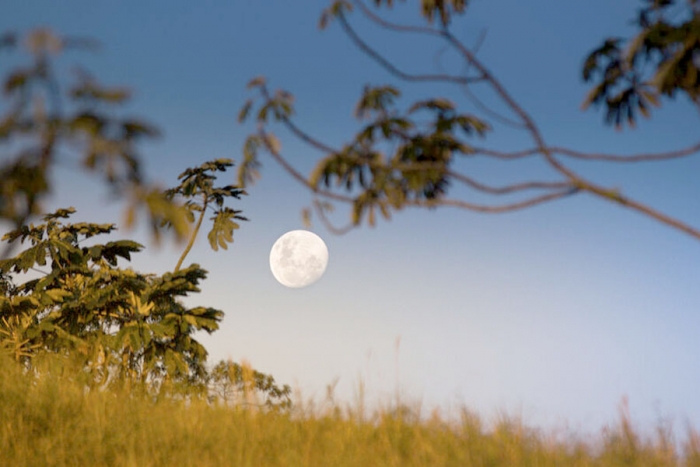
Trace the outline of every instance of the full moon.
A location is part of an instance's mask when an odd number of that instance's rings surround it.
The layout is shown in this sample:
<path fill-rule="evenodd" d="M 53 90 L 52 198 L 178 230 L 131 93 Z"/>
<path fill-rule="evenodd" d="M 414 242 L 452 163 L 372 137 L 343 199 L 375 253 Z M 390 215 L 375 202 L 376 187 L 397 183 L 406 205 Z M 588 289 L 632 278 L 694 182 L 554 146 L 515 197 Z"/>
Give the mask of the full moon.
<path fill-rule="evenodd" d="M 329 258 L 328 250 L 323 240 L 314 233 L 304 230 L 295 230 L 283 234 L 274 244 L 270 253 L 270 268 L 276 280 L 286 287 L 299 288 L 307 286 L 317 281 L 324 274 Z"/>

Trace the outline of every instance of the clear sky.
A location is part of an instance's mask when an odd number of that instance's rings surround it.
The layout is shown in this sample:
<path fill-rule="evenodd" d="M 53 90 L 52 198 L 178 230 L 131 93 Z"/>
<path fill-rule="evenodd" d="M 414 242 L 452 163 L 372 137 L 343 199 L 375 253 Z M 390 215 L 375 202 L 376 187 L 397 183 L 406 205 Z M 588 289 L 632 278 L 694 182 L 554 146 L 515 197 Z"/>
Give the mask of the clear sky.
<path fill-rule="evenodd" d="M 264 158 L 263 178 L 238 205 L 251 220 L 238 231 L 229 251 L 213 253 L 203 237 L 187 260 L 200 263 L 211 274 L 191 303 L 217 307 L 227 313 L 219 332 L 201 338 L 213 358 L 248 359 L 257 369 L 300 388 L 306 397 L 323 397 L 326 385 L 336 381 L 339 399 L 351 401 L 361 380 L 370 399 L 385 400 L 399 388 L 406 401 L 419 400 L 426 406 L 464 404 L 490 418 L 502 410 L 522 415 L 527 423 L 591 431 L 615 420 L 620 399 L 628 396 L 633 418 L 648 428 L 661 418 L 673 421 L 681 433 L 687 420 L 700 428 L 700 242 L 642 216 L 585 195 L 511 214 L 485 215 L 456 210 L 406 211 L 379 225 L 336 237 L 316 222 L 312 229 L 327 241 L 331 261 L 323 279 L 307 289 L 286 289 L 275 281 L 267 266 L 270 247 L 283 232 L 302 227 L 301 210 L 312 198 L 268 158 Z M 399 83 L 351 45 L 336 25 L 321 33 L 316 22 L 327 1 L 114 2 L 33 0 L 3 3 L 0 30 L 50 26 L 60 33 L 93 36 L 104 45 L 97 55 L 71 53 L 66 62 L 86 64 L 104 83 L 129 85 L 136 95 L 128 111 L 151 120 L 163 129 L 163 139 L 143 147 L 148 177 L 171 185 L 183 169 L 220 156 L 240 160 L 242 142 L 253 127 L 237 125 L 236 114 L 248 95 L 245 84 L 256 75 L 266 75 L 271 87 L 282 87 L 296 95 L 298 124 L 328 144 L 342 145 L 359 127 L 351 112 L 364 84 Z M 581 150 L 627 154 L 685 147 L 697 138 L 698 114 L 682 101 L 668 103 L 634 131 L 617 132 L 603 125 L 601 111 L 579 109 L 587 88 L 580 79 L 582 59 L 607 36 L 631 33 L 629 23 L 640 3 L 632 0 L 572 2 L 559 1 L 475 0 L 466 18 L 458 19 L 453 30 L 470 45 L 484 29 L 488 32 L 479 56 L 536 120 L 549 143 Z M 639 165 L 574 164 L 587 176 L 700 227 L 700 157 L 670 162 Z M 53 206 L 76 206 L 82 219 L 109 223 L 120 217 L 120 206 L 109 202 L 99 184 L 63 171 Z M 405 68 L 435 71 L 440 44 L 387 36 L 361 24 L 358 29 Z M 542 165 L 475 161 L 472 170 L 496 185 L 542 171 Z M 163 272 L 175 266 L 177 249 L 150 247 L 132 262 L 141 271 Z M 321 155 L 282 133 L 283 154 L 307 171 Z M 461 91 L 445 87 L 404 86 L 406 104 L 416 97 L 440 94 L 471 110 Z M 532 147 L 523 136 L 499 127 L 482 143 L 503 150 Z M 398 21 L 420 21 L 416 5 L 401 5 L 391 17 Z M 454 57 L 443 55 L 442 67 L 459 71 Z M 119 233 L 149 243 L 141 231 Z"/>

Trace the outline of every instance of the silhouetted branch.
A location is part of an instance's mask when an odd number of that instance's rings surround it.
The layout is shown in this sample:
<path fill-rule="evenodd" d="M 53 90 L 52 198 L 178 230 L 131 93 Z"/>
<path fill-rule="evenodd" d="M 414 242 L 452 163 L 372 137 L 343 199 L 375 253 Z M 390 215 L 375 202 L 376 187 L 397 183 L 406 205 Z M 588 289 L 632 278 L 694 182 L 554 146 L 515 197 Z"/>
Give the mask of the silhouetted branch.
<path fill-rule="evenodd" d="M 565 148 L 557 147 L 553 147 L 550 149 L 554 152 L 578 159 L 587 160 L 594 160 L 616 162 L 633 162 L 654 161 L 667 160 L 685 157 L 696 154 L 700 151 L 700 142 L 681 150 L 656 153 L 648 153 L 632 155 L 621 155 L 594 153 L 586 153 Z"/>
<path fill-rule="evenodd" d="M 456 180 L 461 182 L 479 191 L 497 195 L 504 194 L 508 194 L 520 191 L 535 189 L 555 189 L 572 188 L 575 186 L 565 182 L 527 182 L 503 186 L 504 187 L 494 187 L 479 182 L 466 176 L 453 171 L 447 171 L 448 175 Z"/>
<path fill-rule="evenodd" d="M 344 227 L 339 228 L 334 226 L 330 220 L 326 215 L 324 210 L 321 204 L 318 200 L 314 200 L 313 205 L 321 221 L 328 230 L 332 233 L 338 235 L 344 235 L 358 226 L 350 223 Z"/>
<path fill-rule="evenodd" d="M 425 200 L 416 200 L 406 202 L 407 206 L 426 207 L 455 207 L 483 213 L 501 213 L 514 211 L 526 208 L 547 202 L 552 201 L 576 194 L 580 190 L 577 188 L 570 188 L 572 189 L 563 190 L 548 194 L 539 196 L 522 201 L 501 205 L 485 205 L 469 203 L 461 200 L 449 199 Z"/>
<path fill-rule="evenodd" d="M 281 116 L 280 119 L 286 128 L 292 132 L 296 136 L 308 144 L 323 152 L 332 153 L 338 152 L 335 149 L 321 142 L 302 130 L 286 116 Z M 260 87 L 263 98 L 268 102 L 272 100 L 271 96 L 266 85 L 262 84 Z"/>
<path fill-rule="evenodd" d="M 268 135 L 262 128 L 259 133 L 263 140 L 268 151 L 277 162 L 294 178 L 313 192 L 319 195 L 342 202 L 353 202 L 352 197 L 345 196 L 326 190 L 320 189 L 312 184 L 298 171 L 270 144 Z"/>
<path fill-rule="evenodd" d="M 629 208 L 647 215 L 655 219 L 660 222 L 680 230 L 700 240 L 700 230 L 692 227 L 685 223 L 671 217 L 646 205 L 642 204 L 624 196 L 617 192 L 609 190 L 600 189 L 593 185 L 582 187 L 582 188 L 601 197 L 610 199 L 625 207 Z"/>
<path fill-rule="evenodd" d="M 648 153 L 625 155 L 594 153 L 588 153 L 577 151 L 562 147 L 555 146 L 546 148 L 550 152 L 582 160 L 617 162 L 639 162 L 668 160 L 690 156 L 700 152 L 700 143 L 679 150 L 655 153 Z M 522 158 L 542 153 L 539 148 L 510 152 L 497 151 L 480 147 L 473 147 L 474 154 L 484 155 L 500 159 L 509 160 Z"/>
<path fill-rule="evenodd" d="M 373 12 L 360 0 L 353 0 L 353 2 L 362 12 L 366 17 L 379 26 L 385 29 L 405 33 L 413 33 L 438 36 L 442 36 L 440 30 L 430 27 L 425 27 L 410 25 L 402 25 L 387 21 Z"/>
<path fill-rule="evenodd" d="M 483 155 L 499 159 L 506 160 L 512 160 L 519 159 L 539 154 L 539 149 L 535 148 L 526 150 L 507 152 L 493 150 L 481 147 L 472 147 L 473 155 Z"/>
<path fill-rule="evenodd" d="M 379 26 L 385 29 L 405 33 L 411 33 L 429 35 L 445 38 L 441 30 L 430 27 L 424 27 L 408 25 L 402 25 L 390 22 L 372 12 L 361 0 L 355 0 L 353 2 L 368 19 Z M 497 112 L 491 109 L 478 99 L 468 88 L 467 83 L 463 83 L 463 91 L 476 107 L 500 122 L 519 129 L 525 129 L 524 125 L 501 115 Z M 474 47 L 473 54 L 475 56 L 485 37 L 485 31 L 478 38 Z M 467 75 L 471 62 L 466 60 L 465 76 Z M 482 77 L 476 77 L 473 82 L 478 82 L 482 81 Z M 391 66 L 390 62 L 382 57 L 382 60 Z M 344 17 L 341 20 L 346 21 Z"/>
<path fill-rule="evenodd" d="M 339 13 L 338 17 L 342 27 L 354 43 L 364 52 L 392 74 L 405 81 L 424 82 L 428 81 L 447 82 L 452 82 L 462 84 L 467 84 L 481 81 L 483 77 L 473 77 L 473 78 L 454 76 L 445 74 L 426 74 L 417 75 L 406 73 L 400 70 L 361 39 L 347 21 L 343 13 Z"/>

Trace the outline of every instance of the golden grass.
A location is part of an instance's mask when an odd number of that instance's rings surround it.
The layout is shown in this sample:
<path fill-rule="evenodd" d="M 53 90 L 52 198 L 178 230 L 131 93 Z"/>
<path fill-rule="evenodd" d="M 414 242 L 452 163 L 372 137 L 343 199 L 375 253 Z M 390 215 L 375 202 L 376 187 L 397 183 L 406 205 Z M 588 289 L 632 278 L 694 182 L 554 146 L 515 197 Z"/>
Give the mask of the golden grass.
<path fill-rule="evenodd" d="M 626 412 L 622 412 L 617 426 L 602 432 L 598 439 L 587 442 L 529 428 L 517 419 L 505 417 L 492 427 L 487 427 L 479 417 L 465 409 L 459 410 L 448 420 L 436 413 L 421 417 L 407 406 L 379 411 L 365 418 L 359 410 L 334 404 L 321 409 L 301 402 L 289 413 L 270 413 L 259 410 L 208 404 L 202 400 L 179 401 L 170 399 L 156 401 L 140 396 L 111 392 L 86 392 L 79 385 L 59 376 L 47 377 L 33 382 L 21 373 L 13 362 L 0 360 L 0 466 L 27 466 L 397 466 L 665 466 L 700 465 L 700 437 L 691 429 L 681 449 L 665 430 L 652 437 L 643 437 L 635 431 Z"/>

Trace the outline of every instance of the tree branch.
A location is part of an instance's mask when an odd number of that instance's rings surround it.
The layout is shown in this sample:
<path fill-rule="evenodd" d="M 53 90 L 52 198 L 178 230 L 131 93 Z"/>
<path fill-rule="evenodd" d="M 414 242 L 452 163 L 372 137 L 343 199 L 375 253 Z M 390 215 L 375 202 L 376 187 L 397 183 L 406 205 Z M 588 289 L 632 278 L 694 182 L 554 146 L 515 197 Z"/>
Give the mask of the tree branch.
<path fill-rule="evenodd" d="M 623 206 L 647 215 L 656 220 L 662 223 L 682 231 L 690 235 L 696 239 L 700 240 L 700 230 L 692 227 L 682 222 L 664 214 L 645 205 L 623 196 L 617 192 L 606 190 L 602 190 L 592 185 L 582 188 L 596 195 L 618 203 Z"/>
<path fill-rule="evenodd" d="M 440 31 L 431 27 L 425 27 L 409 25 L 402 25 L 387 21 L 373 12 L 360 0 L 353 0 L 353 2 L 362 12 L 366 17 L 376 24 L 385 29 L 405 33 L 414 33 L 438 36 L 441 36 Z"/>
<path fill-rule="evenodd" d="M 580 190 L 577 188 L 570 188 L 572 189 L 563 190 L 548 194 L 539 196 L 526 200 L 509 204 L 492 206 L 475 204 L 453 199 L 443 199 L 423 201 L 409 201 L 405 204 L 409 206 L 422 207 L 456 207 L 472 211 L 484 213 L 499 213 L 515 211 L 576 194 Z"/>
<path fill-rule="evenodd" d="M 484 148 L 473 148 L 473 153 L 505 160 L 513 160 L 536 155 L 542 156 L 549 165 L 568 180 L 563 182 L 526 182 L 497 187 L 485 184 L 447 168 L 444 163 L 425 168 L 421 164 L 381 163 L 366 160 L 354 161 L 360 164 L 388 171 L 443 170 L 445 175 L 472 188 L 482 192 L 496 195 L 512 193 L 533 189 L 551 190 L 547 193 L 508 204 L 494 205 L 475 204 L 456 199 L 416 199 L 406 201 L 401 205 L 415 207 L 436 207 L 449 206 L 484 213 L 499 213 L 515 211 L 562 198 L 584 191 L 634 210 L 700 239 L 700 231 L 634 200 L 629 199 L 614 191 L 595 184 L 583 178 L 560 161 L 556 156 L 564 156 L 584 160 L 598 160 L 616 162 L 634 162 L 672 159 L 688 156 L 700 152 L 700 143 L 676 151 L 625 156 L 608 154 L 586 153 L 565 148 L 548 146 L 534 120 L 516 101 L 506 89 L 476 57 L 477 46 L 473 52 L 452 34 L 446 26 L 438 30 L 429 27 L 404 26 L 388 22 L 372 12 L 361 0 L 353 1 L 368 19 L 383 28 L 404 33 L 414 33 L 440 37 L 455 49 L 463 58 L 467 67 L 464 77 L 445 74 L 408 74 L 399 69 L 359 37 L 341 10 L 337 16 L 345 33 L 357 47 L 390 73 L 403 81 L 424 81 L 452 82 L 462 85 L 480 110 L 505 123 L 528 131 L 535 144 L 534 148 L 512 152 L 500 151 Z M 285 159 L 270 143 L 262 128 L 260 134 L 270 154 L 287 172 L 317 195 L 343 202 L 356 203 L 356 199 L 314 186 Z M 518 121 L 508 119 L 493 111 L 472 95 L 466 85 L 477 82 L 486 82 L 511 112 L 516 116 Z M 305 133 L 284 115 L 280 120 L 296 136 L 317 149 L 332 155 L 338 152 Z M 354 226 L 339 229 L 332 225 L 316 200 L 314 205 L 323 223 L 333 232 L 345 232 Z M 470 78 L 466 76 L 472 67 L 478 75 Z"/>
<path fill-rule="evenodd" d="M 338 16 L 342 27 L 354 43 L 364 52 L 392 74 L 405 81 L 422 82 L 430 81 L 445 82 L 452 82 L 462 84 L 467 84 L 481 81 L 483 77 L 472 77 L 474 78 L 454 76 L 445 74 L 419 75 L 415 75 L 406 73 L 400 70 L 372 48 L 365 42 L 361 39 L 350 25 L 342 12 Z"/>
<path fill-rule="evenodd" d="M 428 35 L 444 38 L 442 31 L 431 27 L 423 27 L 407 25 L 402 25 L 387 21 L 373 12 L 360 0 L 354 0 L 354 3 L 367 18 L 379 26 L 385 29 L 403 33 L 412 33 Z M 524 125 L 501 115 L 484 104 L 469 90 L 464 82 L 459 84 L 465 84 L 463 91 L 476 107 L 500 122 L 515 128 L 524 129 Z M 481 33 L 472 53 L 475 56 L 485 37 L 485 33 Z M 469 70 L 470 61 L 466 61 L 465 77 Z M 483 77 L 476 77 L 473 82 L 483 81 Z M 384 61 L 383 66 L 387 64 L 391 65 L 387 60 L 380 57 Z M 367 49 L 361 47 L 364 51 L 370 53 Z"/>
<path fill-rule="evenodd" d="M 354 200 L 350 197 L 337 194 L 327 190 L 320 189 L 314 186 L 282 156 L 269 142 L 267 133 L 262 128 L 259 133 L 268 151 L 277 162 L 294 178 L 313 192 L 319 195 L 342 202 L 353 202 Z"/>
<path fill-rule="evenodd" d="M 207 195 L 205 193 L 203 196 L 204 199 L 201 211 L 197 223 L 187 244 L 185 249 L 179 259 L 175 267 L 174 272 L 178 272 L 180 269 L 185 258 L 188 254 L 193 246 L 204 218 L 204 217 L 208 203 Z"/>
<path fill-rule="evenodd" d="M 453 171 L 448 171 L 447 174 L 451 177 L 479 191 L 498 195 L 533 189 L 563 189 L 567 188 L 571 189 L 576 187 L 570 183 L 564 182 L 526 182 L 499 187 L 495 187 L 481 183 L 469 177 Z"/>
<path fill-rule="evenodd" d="M 549 151 L 556 154 L 560 154 L 577 159 L 586 160 L 593 160 L 615 162 L 638 162 L 668 160 L 690 156 L 700 152 L 700 142 L 683 149 L 673 151 L 654 153 L 647 153 L 628 155 L 623 155 L 596 153 L 586 153 L 556 146 L 545 148 Z M 541 148 L 535 148 L 512 152 L 502 152 L 480 147 L 473 147 L 474 154 L 479 154 L 506 160 L 518 159 L 542 153 Z"/>
<path fill-rule="evenodd" d="M 318 200 L 314 200 L 313 205 L 321 221 L 328 230 L 334 234 L 339 235 L 344 235 L 358 226 L 350 223 L 344 227 L 339 228 L 334 226 L 328 218 L 325 213 L 321 204 Z"/>
<path fill-rule="evenodd" d="M 568 149 L 567 148 L 555 147 L 550 148 L 552 152 L 559 153 L 573 158 L 585 160 L 594 160 L 616 162 L 633 162 L 654 161 L 667 160 L 685 157 L 692 155 L 700 151 L 700 142 L 687 148 L 679 150 L 659 153 L 647 153 L 632 155 L 620 155 L 596 153 L 585 153 Z"/>
<path fill-rule="evenodd" d="M 538 154 L 540 152 L 538 148 L 511 152 L 505 152 L 493 150 L 481 147 L 472 147 L 473 151 L 472 155 L 483 155 L 499 159 L 506 160 L 512 160 L 519 159 Z"/>

